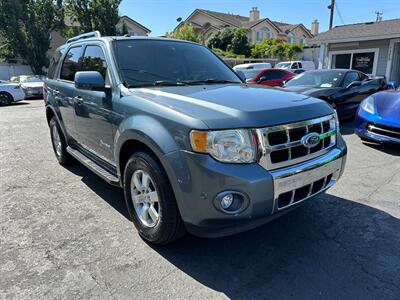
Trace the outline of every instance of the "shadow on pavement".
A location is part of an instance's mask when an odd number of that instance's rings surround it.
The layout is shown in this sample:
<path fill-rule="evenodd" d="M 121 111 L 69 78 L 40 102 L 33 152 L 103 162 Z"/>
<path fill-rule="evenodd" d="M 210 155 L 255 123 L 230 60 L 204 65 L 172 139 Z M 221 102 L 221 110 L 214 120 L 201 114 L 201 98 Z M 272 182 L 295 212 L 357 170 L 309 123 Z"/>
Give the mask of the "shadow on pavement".
<path fill-rule="evenodd" d="M 232 299 L 394 299 L 398 299 L 400 294 L 400 256 L 397 251 L 400 247 L 400 220 L 380 210 L 355 202 L 327 194 L 322 194 L 290 213 L 270 223 L 256 229 L 229 237 L 214 239 L 197 238 L 189 235 L 174 244 L 163 247 L 151 245 L 152 249 L 189 276 L 199 283 Z M 126 218 L 129 219 L 121 189 L 109 185 L 80 164 L 68 167 L 71 172 L 82 177 L 82 181 L 100 197 Z"/>
<path fill-rule="evenodd" d="M 362 143 L 366 146 L 385 153 L 396 156 L 400 156 L 400 148 L 398 145 L 390 144 L 379 144 L 365 141 L 365 142 Z"/>
<path fill-rule="evenodd" d="M 349 118 L 347 119 L 338 121 L 340 122 L 340 131 L 342 135 L 350 135 L 354 133 L 354 118 Z"/>
<path fill-rule="evenodd" d="M 232 299 L 290 299 L 362 299 L 395 298 L 400 295 L 400 257 L 397 250 L 400 246 L 400 220 L 376 209 L 340 198 L 326 194 L 318 197 L 297 210 L 271 223 L 257 229 L 229 237 L 217 239 L 203 239 L 190 236 L 168 247 L 153 247 L 159 254 L 195 280 L 212 289 L 220 292 Z"/>
<path fill-rule="evenodd" d="M 76 161 L 76 164 L 66 167 L 69 171 L 81 177 L 82 182 L 88 186 L 92 190 L 101 198 L 116 210 L 127 219 L 130 220 L 129 214 L 125 204 L 123 190 L 120 188 L 112 186 L 107 183 L 84 166 L 80 163 Z"/>

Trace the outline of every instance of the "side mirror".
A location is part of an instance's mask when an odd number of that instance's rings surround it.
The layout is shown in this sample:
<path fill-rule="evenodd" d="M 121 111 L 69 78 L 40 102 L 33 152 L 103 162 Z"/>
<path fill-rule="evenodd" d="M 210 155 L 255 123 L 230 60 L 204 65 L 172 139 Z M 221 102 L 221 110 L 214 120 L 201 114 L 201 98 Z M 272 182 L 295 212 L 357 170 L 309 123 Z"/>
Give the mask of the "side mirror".
<path fill-rule="evenodd" d="M 75 86 L 77 89 L 87 90 L 100 91 L 105 91 L 105 81 L 103 77 L 99 72 L 95 71 L 81 71 L 83 72 L 78 72 L 76 73 L 74 78 Z"/>
<path fill-rule="evenodd" d="M 243 71 L 239 70 L 235 72 L 237 73 L 237 74 L 243 82 L 246 82 L 246 77 Z"/>
<path fill-rule="evenodd" d="M 265 76 L 261 76 L 258 80 L 258 82 L 262 82 L 267 80 L 267 77 Z"/>
<path fill-rule="evenodd" d="M 353 88 L 354 87 L 361 86 L 362 82 L 360 81 L 354 81 L 350 83 L 346 88 L 347 89 Z"/>
<path fill-rule="evenodd" d="M 395 90 L 397 89 L 397 85 L 396 82 L 392 81 L 391 81 L 387 83 L 385 89 L 390 90 Z"/>

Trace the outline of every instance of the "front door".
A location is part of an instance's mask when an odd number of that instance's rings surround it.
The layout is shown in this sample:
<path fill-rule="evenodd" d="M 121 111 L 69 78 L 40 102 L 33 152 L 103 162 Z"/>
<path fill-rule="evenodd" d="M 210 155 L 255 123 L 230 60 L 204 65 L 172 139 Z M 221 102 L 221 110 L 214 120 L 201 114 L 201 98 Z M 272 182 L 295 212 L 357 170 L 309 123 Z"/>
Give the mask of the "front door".
<path fill-rule="evenodd" d="M 80 145 L 107 162 L 113 163 L 113 153 L 112 106 L 112 95 L 110 85 L 110 80 L 107 69 L 107 64 L 103 49 L 100 45 L 87 45 L 85 48 L 82 61 L 82 71 L 97 71 L 104 76 L 107 88 L 105 92 L 76 89 L 75 102 L 76 128 L 78 135 L 77 140 Z"/>

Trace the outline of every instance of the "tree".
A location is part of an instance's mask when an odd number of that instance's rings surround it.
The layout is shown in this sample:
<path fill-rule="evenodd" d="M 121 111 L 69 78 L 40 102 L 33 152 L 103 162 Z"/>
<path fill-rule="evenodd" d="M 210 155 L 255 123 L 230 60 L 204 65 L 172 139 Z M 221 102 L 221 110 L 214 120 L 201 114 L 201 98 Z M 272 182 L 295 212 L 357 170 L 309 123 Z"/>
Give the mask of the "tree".
<path fill-rule="evenodd" d="M 0 52 L 1 57 L 8 60 L 12 58 L 19 57 L 23 59 L 31 66 L 32 70 L 35 74 L 43 74 L 43 67 L 48 65 L 48 58 L 46 54 L 50 46 L 50 35 L 53 30 L 60 28 L 63 24 L 63 12 L 61 0 L 57 0 L 55 4 L 53 0 L 2 0 L 0 3 L 0 35 L 4 44 Z"/>
<path fill-rule="evenodd" d="M 219 30 L 211 34 L 211 35 L 205 44 L 211 49 L 215 48 L 220 50 L 227 51 L 228 45 L 232 45 L 232 41 L 234 36 L 234 32 L 231 28 L 227 27 Z"/>
<path fill-rule="evenodd" d="M 192 26 L 188 24 L 183 24 L 185 25 L 180 26 L 177 30 L 173 32 L 168 34 L 168 37 L 176 39 L 186 40 L 189 41 L 198 42 L 198 44 L 201 40 L 200 36 L 195 32 Z"/>
<path fill-rule="evenodd" d="M 233 54 L 246 55 L 249 53 L 249 48 L 247 34 L 247 30 L 243 28 L 237 28 L 233 30 L 232 47 Z"/>
<path fill-rule="evenodd" d="M 71 35 L 98 30 L 103 35 L 112 36 L 117 35 L 116 26 L 119 21 L 119 6 L 122 0 L 66 0 L 66 8 L 67 14 L 71 17 L 73 21 L 78 23 L 80 25 L 72 27 L 67 35 Z"/>
<path fill-rule="evenodd" d="M 255 58 L 269 58 L 288 59 L 292 60 L 296 54 L 303 51 L 303 46 L 300 44 L 284 42 L 284 41 L 277 39 L 267 39 L 259 43 L 254 44 L 251 50 L 251 55 Z"/>

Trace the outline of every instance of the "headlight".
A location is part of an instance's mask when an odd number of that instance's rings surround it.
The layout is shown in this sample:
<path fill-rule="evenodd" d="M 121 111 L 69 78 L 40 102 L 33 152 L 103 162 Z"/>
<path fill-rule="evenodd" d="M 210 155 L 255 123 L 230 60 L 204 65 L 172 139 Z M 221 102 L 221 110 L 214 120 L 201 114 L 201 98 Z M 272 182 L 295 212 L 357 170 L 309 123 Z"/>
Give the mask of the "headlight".
<path fill-rule="evenodd" d="M 339 118 L 336 110 L 334 110 L 334 116 L 336 128 L 337 132 L 340 133 Z"/>
<path fill-rule="evenodd" d="M 209 131 L 200 131 L 194 130 L 190 132 L 190 137 L 192 149 L 196 152 L 207 153 L 217 160 L 222 162 L 235 163 L 251 163 L 255 162 L 257 145 L 256 147 L 256 140 L 253 136 L 251 131 L 246 129 L 235 129 L 231 130 Z"/>
<path fill-rule="evenodd" d="M 361 108 L 366 111 L 370 113 L 370 114 L 374 114 L 375 113 L 375 109 L 374 100 L 372 97 L 367 97 L 361 104 Z"/>

